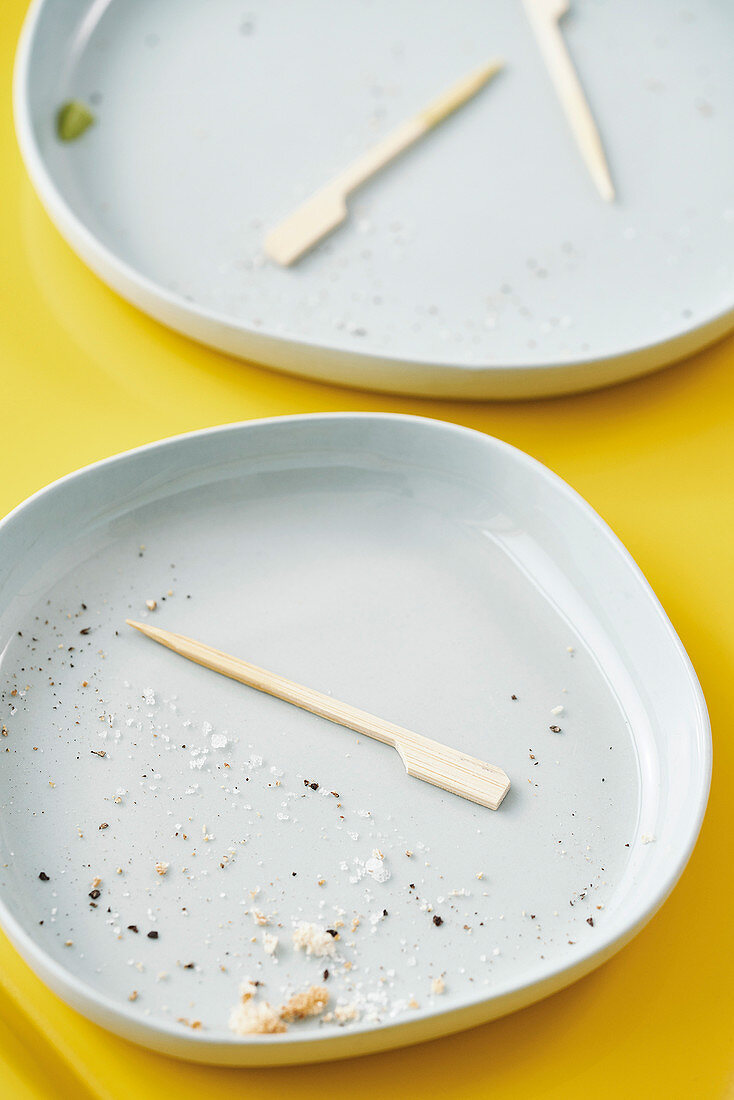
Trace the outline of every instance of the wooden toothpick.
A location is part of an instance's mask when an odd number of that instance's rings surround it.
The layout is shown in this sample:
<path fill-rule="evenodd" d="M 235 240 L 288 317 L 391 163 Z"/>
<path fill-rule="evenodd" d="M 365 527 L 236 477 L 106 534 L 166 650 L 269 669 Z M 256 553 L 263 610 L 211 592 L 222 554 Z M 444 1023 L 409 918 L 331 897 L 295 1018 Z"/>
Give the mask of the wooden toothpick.
<path fill-rule="evenodd" d="M 175 652 L 197 663 L 256 689 L 267 693 L 333 722 L 392 746 L 398 751 L 408 774 L 469 800 L 494 810 L 498 808 L 510 787 L 510 780 L 502 769 L 367 713 L 312 689 L 303 686 L 184 636 L 131 620 L 126 620 L 127 624 Z"/>
<path fill-rule="evenodd" d="M 292 264 L 347 218 L 346 200 L 350 193 L 471 98 L 503 67 L 503 61 L 495 60 L 483 66 L 460 80 L 433 103 L 405 122 L 357 160 L 337 177 L 324 186 L 267 235 L 263 249 L 271 259 L 284 266 Z"/>
<path fill-rule="evenodd" d="M 614 201 L 615 193 L 600 136 L 580 82 L 563 39 L 559 25 L 560 18 L 569 11 L 569 0 L 524 0 L 525 8 L 547 68 L 585 163 L 602 198 L 609 202 Z"/>

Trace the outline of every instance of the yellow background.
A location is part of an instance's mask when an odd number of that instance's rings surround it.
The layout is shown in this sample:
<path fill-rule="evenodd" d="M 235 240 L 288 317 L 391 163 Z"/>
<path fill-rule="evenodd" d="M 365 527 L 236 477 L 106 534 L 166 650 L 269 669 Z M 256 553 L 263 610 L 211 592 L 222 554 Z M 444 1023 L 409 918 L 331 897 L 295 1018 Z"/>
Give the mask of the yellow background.
<path fill-rule="evenodd" d="M 84 267 L 52 228 L 27 180 L 13 139 L 9 73 L 26 0 L 3 0 L 0 21 L 0 70 L 4 76 L 0 122 L 0 398 L 2 403 L 0 515 L 48 482 L 84 464 L 166 435 L 244 418 L 328 410 L 377 410 L 415 413 L 453 421 L 499 436 L 542 460 L 584 495 L 621 537 L 652 583 L 690 654 L 709 704 L 715 743 L 714 779 L 708 813 L 696 851 L 670 900 L 640 936 L 600 970 L 541 1004 L 472 1031 L 402 1051 L 310 1068 L 235 1070 L 203 1068 L 156 1056 L 105 1033 L 68 1009 L 41 984 L 0 935 L 0 1094 L 4 1097 L 194 1097 L 217 1090 L 217 1097 L 416 1097 L 506 1097 L 734 1097 L 734 990 L 732 837 L 734 624 L 734 338 L 652 377 L 588 395 L 516 404 L 455 403 L 397 398 L 328 387 L 265 371 L 200 347 L 150 321 L 113 295 Z"/>

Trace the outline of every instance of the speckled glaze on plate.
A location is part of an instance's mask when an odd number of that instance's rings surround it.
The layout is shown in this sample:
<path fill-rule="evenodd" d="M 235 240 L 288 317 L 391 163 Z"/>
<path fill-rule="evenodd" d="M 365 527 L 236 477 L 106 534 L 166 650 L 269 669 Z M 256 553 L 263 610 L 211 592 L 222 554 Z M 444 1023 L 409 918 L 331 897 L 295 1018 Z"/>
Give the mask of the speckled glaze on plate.
<path fill-rule="evenodd" d="M 644 924 L 672 888 L 693 847 L 707 799 L 711 754 L 705 704 L 689 661 L 650 588 L 618 541 L 585 503 L 552 473 L 508 445 L 467 429 L 409 416 L 335 414 L 250 422 L 163 441 L 71 474 L 33 497 L 0 523 L 0 627 L 3 738 L 0 747 L 0 922 L 25 958 L 58 994 L 91 1019 L 139 1043 L 182 1057 L 228 1064 L 273 1064 L 342 1057 L 426 1039 L 501 1015 L 558 989 L 602 962 Z M 408 777 L 392 750 L 186 662 L 123 626 L 128 615 L 186 633 L 505 767 L 514 785 L 496 814 Z M 259 980 L 258 997 L 276 1005 L 315 982 L 329 990 L 330 1009 L 356 1006 L 358 1019 L 295 1022 L 284 1035 L 236 1037 L 227 1024 L 245 980 Z M 293 929 L 304 922 L 338 932 L 333 957 L 309 957 L 292 945 Z M 279 937 L 274 956 L 264 950 L 263 934 Z"/>
<path fill-rule="evenodd" d="M 650 370 L 695 351 L 729 329 L 734 315 L 732 288 L 734 5 L 696 0 L 672 8 L 668 0 L 575 0 L 562 28 L 602 134 L 618 196 L 611 206 L 598 198 L 552 88 L 519 0 L 310 1 L 298 4 L 232 0 L 34 0 L 19 48 L 15 79 L 15 126 L 30 176 L 54 222 L 83 259 L 116 290 L 157 319 L 205 343 L 283 370 L 354 386 L 451 397 L 524 397 L 591 388 Z M 479 96 L 353 197 L 349 222 L 293 269 L 280 269 L 262 256 L 263 236 L 315 189 L 466 72 L 499 54 L 508 65 Z M 53 131 L 57 107 L 74 96 L 90 103 L 98 121 L 75 143 L 62 144 Z"/>

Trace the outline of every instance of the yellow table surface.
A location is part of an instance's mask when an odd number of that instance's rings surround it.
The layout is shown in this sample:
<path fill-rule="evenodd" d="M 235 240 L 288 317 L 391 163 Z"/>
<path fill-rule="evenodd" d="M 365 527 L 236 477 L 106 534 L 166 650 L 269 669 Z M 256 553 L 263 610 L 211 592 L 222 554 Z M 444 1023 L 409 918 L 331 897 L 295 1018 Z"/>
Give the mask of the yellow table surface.
<path fill-rule="evenodd" d="M 9 88 L 12 58 L 27 0 L 3 0 L 0 24 L 0 66 L 4 76 L 0 122 L 0 397 L 2 404 L 0 515 L 55 478 L 90 462 L 163 436 L 221 423 L 280 414 L 340 410 L 407 412 L 450 420 L 498 436 L 545 462 L 585 496 L 624 541 L 656 590 L 692 658 L 708 702 L 715 742 L 714 778 L 707 816 L 695 854 L 669 901 L 641 934 L 606 965 L 562 993 L 500 1021 L 445 1039 L 392 1053 L 308 1068 L 240 1070 L 206 1068 L 178 1062 L 141 1050 L 85 1021 L 47 991 L 0 934 L 0 1094 L 4 1097 L 195 1097 L 215 1089 L 218 1097 L 429 1097 L 557 1098 L 566 1097 L 734 1097 L 734 987 L 732 846 L 734 615 L 734 338 L 654 376 L 592 394 L 525 403 L 456 403 L 399 398 L 322 386 L 248 365 L 191 343 L 141 315 L 103 286 L 64 244 L 42 210 L 22 167 L 12 129 Z"/>

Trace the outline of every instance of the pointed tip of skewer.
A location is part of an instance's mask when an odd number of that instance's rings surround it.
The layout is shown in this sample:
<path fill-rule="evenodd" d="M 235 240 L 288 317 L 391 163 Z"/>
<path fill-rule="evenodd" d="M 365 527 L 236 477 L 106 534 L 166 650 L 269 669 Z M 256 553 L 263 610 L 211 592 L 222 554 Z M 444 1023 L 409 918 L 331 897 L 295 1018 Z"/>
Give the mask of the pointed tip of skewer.
<path fill-rule="evenodd" d="M 600 171 L 596 180 L 598 191 L 604 201 L 608 203 L 614 203 L 616 196 L 615 189 L 608 171 Z"/>
<path fill-rule="evenodd" d="M 151 637 L 155 637 L 156 633 L 158 632 L 158 628 L 150 626 L 144 623 L 130 619 L 126 619 L 125 621 L 128 626 L 130 626 L 144 634 Z"/>

